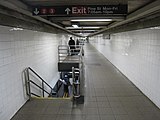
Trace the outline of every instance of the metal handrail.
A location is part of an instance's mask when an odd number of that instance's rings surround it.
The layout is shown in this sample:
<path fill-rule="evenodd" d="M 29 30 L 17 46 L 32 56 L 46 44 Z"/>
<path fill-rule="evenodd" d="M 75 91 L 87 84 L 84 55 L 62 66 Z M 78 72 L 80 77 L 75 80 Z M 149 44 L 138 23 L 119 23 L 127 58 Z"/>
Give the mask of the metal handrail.
<path fill-rule="evenodd" d="M 52 87 L 41 77 L 39 77 L 41 76 L 37 74 L 32 68 L 28 67 L 29 71 L 30 70 L 38 77 L 49 87 L 52 89 Z"/>
<path fill-rule="evenodd" d="M 60 97 L 58 96 L 59 94 L 58 93 L 63 84 L 60 80 L 60 78 L 56 83 L 54 88 L 52 89 L 55 91 L 56 95 L 56 97 Z M 55 89 L 56 86 L 56 91 Z M 59 85 L 59 83 L 60 83 L 60 84 Z"/>
<path fill-rule="evenodd" d="M 31 92 L 31 94 L 37 97 L 42 97 L 36 94 Z"/>
<path fill-rule="evenodd" d="M 36 94 L 31 92 L 30 82 L 31 83 L 35 85 L 35 86 L 42 90 L 43 94 L 43 98 L 44 97 L 44 93 L 48 93 L 46 94 L 50 95 L 50 93 L 44 89 L 44 84 L 48 86 L 51 90 L 52 92 L 53 90 L 53 88 L 39 75 L 31 68 L 30 67 L 26 68 L 24 72 L 25 72 L 26 87 L 26 91 L 28 96 L 29 96 L 30 99 L 32 94 L 33 95 L 39 97 L 40 97 L 40 96 Z M 42 83 L 42 87 L 40 86 L 32 80 L 30 80 L 30 78 L 29 71 L 30 71 L 36 75 L 41 81 Z"/>
<path fill-rule="evenodd" d="M 34 81 L 30 80 L 30 82 L 42 90 L 45 90 L 43 91 L 50 95 L 50 93 L 48 92 L 43 88 L 35 83 Z M 44 97 L 44 96 L 43 95 L 43 97 Z"/>
<path fill-rule="evenodd" d="M 81 63 L 82 61 L 82 56 L 83 46 L 81 45 L 69 45 L 71 46 L 65 45 L 59 45 L 58 48 L 58 62 L 77 62 Z M 72 47 L 75 49 L 70 49 L 70 47 Z M 74 56 L 72 56 L 73 53 Z"/>
<path fill-rule="evenodd" d="M 80 77 L 78 81 L 75 81 L 75 72 L 78 71 L 79 73 L 79 78 L 80 76 L 81 72 L 80 74 L 80 69 L 72 67 L 72 72 L 73 86 L 73 97 L 75 98 L 80 97 L 80 93 L 81 95 L 80 91 L 80 79 L 81 79 Z M 79 87 L 75 87 L 75 86 L 79 86 Z"/>
<path fill-rule="evenodd" d="M 57 88 L 56 92 L 58 92 L 61 87 L 63 83 L 61 81 L 61 83 Z M 59 80 L 58 79 L 58 81 L 59 81 Z"/>

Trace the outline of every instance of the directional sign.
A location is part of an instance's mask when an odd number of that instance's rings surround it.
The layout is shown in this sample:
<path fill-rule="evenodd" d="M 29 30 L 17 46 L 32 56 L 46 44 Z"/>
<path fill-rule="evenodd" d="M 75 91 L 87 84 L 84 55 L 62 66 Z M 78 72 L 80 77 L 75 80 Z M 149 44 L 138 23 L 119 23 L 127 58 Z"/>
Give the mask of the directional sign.
<path fill-rule="evenodd" d="M 71 10 L 68 8 L 66 8 L 65 11 L 67 14 L 68 15 L 69 15 Z"/>
<path fill-rule="evenodd" d="M 128 6 L 126 5 L 77 5 L 73 6 L 42 6 L 34 7 L 32 13 L 34 14 L 32 15 L 36 15 L 53 16 L 89 16 L 106 15 L 126 15 L 128 11 Z"/>
<path fill-rule="evenodd" d="M 35 10 L 32 12 L 36 15 L 40 14 L 39 13 L 38 9 L 36 7 Z"/>

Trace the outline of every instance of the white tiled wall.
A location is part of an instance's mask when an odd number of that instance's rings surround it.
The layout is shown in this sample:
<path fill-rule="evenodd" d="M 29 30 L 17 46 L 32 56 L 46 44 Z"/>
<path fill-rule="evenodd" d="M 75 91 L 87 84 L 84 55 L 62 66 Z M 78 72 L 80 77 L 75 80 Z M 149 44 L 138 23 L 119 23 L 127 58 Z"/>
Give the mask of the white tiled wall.
<path fill-rule="evenodd" d="M 160 30 L 157 26 L 158 29 L 153 29 L 149 28 L 145 29 L 132 31 L 128 32 L 119 33 L 111 35 L 111 39 L 105 39 L 104 40 L 102 36 L 96 37 L 91 39 L 91 43 L 111 62 L 140 89 L 143 93 L 147 96 L 160 108 L 160 56 Z"/>
<path fill-rule="evenodd" d="M 9 120 L 26 101 L 24 90 L 24 85 L 22 77 L 22 72 L 25 68 L 29 66 L 31 67 L 47 81 L 53 85 L 54 84 L 56 79 L 57 79 L 57 47 L 61 42 L 65 37 L 61 35 L 32 31 L 28 30 L 16 31 L 10 31 L 11 27 L 0 26 L 0 120 Z"/>

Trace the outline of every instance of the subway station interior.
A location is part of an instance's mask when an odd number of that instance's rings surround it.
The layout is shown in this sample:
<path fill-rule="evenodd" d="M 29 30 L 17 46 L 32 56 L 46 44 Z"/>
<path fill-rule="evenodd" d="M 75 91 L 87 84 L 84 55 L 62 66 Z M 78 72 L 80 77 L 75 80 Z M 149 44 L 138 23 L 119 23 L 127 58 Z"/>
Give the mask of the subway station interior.
<path fill-rule="evenodd" d="M 160 120 L 160 0 L 0 0 L 0 120 Z"/>

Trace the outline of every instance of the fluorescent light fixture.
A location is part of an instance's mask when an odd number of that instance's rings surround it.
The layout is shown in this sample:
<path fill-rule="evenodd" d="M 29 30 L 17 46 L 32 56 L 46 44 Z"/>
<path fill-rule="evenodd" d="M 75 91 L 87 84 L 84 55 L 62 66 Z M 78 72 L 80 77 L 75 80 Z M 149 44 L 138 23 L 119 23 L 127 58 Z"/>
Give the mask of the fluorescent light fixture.
<path fill-rule="evenodd" d="M 89 31 L 93 32 L 91 31 L 97 31 L 95 30 L 82 30 L 84 31 L 91 32 Z M 74 30 L 71 31 L 83 31 L 81 30 L 76 30 L 78 29 Z"/>
<path fill-rule="evenodd" d="M 95 27 L 97 26 L 93 27 L 88 27 L 90 26 L 86 27 L 82 27 L 83 30 L 83 28 L 86 29 L 99 29 L 101 27 Z"/>
<path fill-rule="evenodd" d="M 121 55 L 125 56 L 128 56 L 128 53 L 124 53 Z"/>
<path fill-rule="evenodd" d="M 22 28 L 13 28 L 9 30 L 12 31 L 18 31 L 19 29 L 19 31 L 24 29 Z"/>
<path fill-rule="evenodd" d="M 10 29 L 10 31 L 22 31 L 24 29 L 22 28 L 14 28 Z"/>
<path fill-rule="evenodd" d="M 103 22 L 112 21 L 112 19 L 75 19 L 70 21 L 77 22 L 75 21 L 79 22 L 77 21 L 82 22 L 84 21 L 85 22 L 89 21 L 87 22 L 99 22 L 99 21 Z"/>
<path fill-rule="evenodd" d="M 99 29 L 101 27 L 95 27 L 97 26 L 93 27 L 93 26 L 88 27 L 90 26 L 86 27 L 66 27 L 66 29 Z M 73 25 L 72 24 L 72 26 L 73 26 Z"/>
<path fill-rule="evenodd" d="M 78 25 L 72 25 L 74 28 L 78 28 Z"/>
<path fill-rule="evenodd" d="M 160 28 L 160 26 L 156 27 L 152 27 L 149 29 L 154 29 L 159 30 Z"/>

